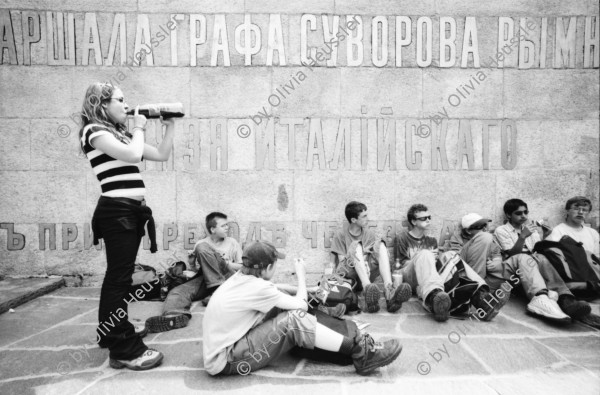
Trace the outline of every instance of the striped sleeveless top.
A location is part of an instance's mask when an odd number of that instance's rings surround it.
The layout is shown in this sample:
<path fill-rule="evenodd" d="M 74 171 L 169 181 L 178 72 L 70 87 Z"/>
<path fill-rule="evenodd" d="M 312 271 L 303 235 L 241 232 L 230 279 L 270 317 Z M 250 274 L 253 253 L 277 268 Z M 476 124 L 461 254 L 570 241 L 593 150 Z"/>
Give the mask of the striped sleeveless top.
<path fill-rule="evenodd" d="M 97 124 L 90 124 L 85 126 L 82 134 L 81 141 L 84 153 L 89 160 L 93 170 L 100 183 L 102 192 L 101 195 L 108 197 L 121 197 L 144 196 L 146 195 L 145 185 L 142 179 L 138 166 L 114 158 L 94 148 L 91 143 L 94 138 L 104 134 L 112 134 L 107 130 L 105 126 Z M 127 144 L 131 140 L 125 137 Z"/>

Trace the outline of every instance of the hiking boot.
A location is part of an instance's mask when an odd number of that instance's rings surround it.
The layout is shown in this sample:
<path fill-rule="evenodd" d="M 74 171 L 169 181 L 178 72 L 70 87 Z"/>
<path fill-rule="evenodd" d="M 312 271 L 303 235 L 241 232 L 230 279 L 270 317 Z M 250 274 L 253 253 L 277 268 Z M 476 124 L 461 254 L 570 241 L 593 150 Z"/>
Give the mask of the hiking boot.
<path fill-rule="evenodd" d="M 189 319 L 188 315 L 180 314 L 179 315 L 159 316 L 150 317 L 146 321 L 146 326 L 151 334 L 152 333 L 163 332 L 184 327 L 188 325 Z"/>
<path fill-rule="evenodd" d="M 119 360 L 110 358 L 109 364 L 111 368 L 118 369 L 126 368 L 138 371 L 143 370 L 147 370 L 153 368 L 161 364 L 163 358 L 163 354 L 153 349 L 148 349 L 140 356 L 132 360 Z"/>
<path fill-rule="evenodd" d="M 391 283 L 386 286 L 386 296 L 387 312 L 393 313 L 401 309 L 403 303 L 409 300 L 412 295 L 412 289 L 410 285 L 406 283 L 401 283 L 398 287 L 394 287 Z"/>
<path fill-rule="evenodd" d="M 596 329 L 600 329 L 600 316 L 599 316 L 595 314 L 591 313 L 589 314 L 584 316 L 578 319 L 581 323 L 588 325 Z"/>
<path fill-rule="evenodd" d="M 486 290 L 481 290 L 472 298 L 472 304 L 476 309 L 481 309 L 485 312 L 485 316 L 482 319 L 485 321 L 490 321 L 499 313 L 501 308 L 509 301 L 510 295 L 505 293 L 505 297 L 501 298 L 496 297 Z M 479 317 L 478 312 L 475 316 Z"/>
<path fill-rule="evenodd" d="M 363 334 L 353 349 L 352 355 L 353 363 L 357 373 L 361 375 L 368 375 L 378 368 L 390 364 L 398 357 L 402 350 L 402 346 L 397 339 L 394 339 L 383 342 L 377 342 L 368 334 Z"/>
<path fill-rule="evenodd" d="M 379 304 L 380 294 L 379 288 L 374 284 L 370 283 L 364 287 L 364 292 L 366 307 L 367 312 L 372 313 L 376 313 L 380 308 Z"/>
<path fill-rule="evenodd" d="M 578 319 L 591 313 L 591 308 L 589 304 L 585 302 L 581 301 L 577 301 L 573 296 L 569 295 L 561 295 L 558 301 L 558 305 L 562 311 L 573 319 Z"/>
<path fill-rule="evenodd" d="M 330 307 L 319 304 L 317 307 L 318 310 L 332 317 L 339 318 L 343 316 L 345 314 L 346 310 L 346 305 L 342 303 L 338 303 L 335 307 Z"/>
<path fill-rule="evenodd" d="M 428 303 L 426 303 L 430 308 L 433 313 L 435 320 L 439 322 L 443 322 L 448 320 L 449 316 L 449 312 L 451 305 L 451 300 L 449 295 L 445 292 L 440 289 L 434 289 L 427 297 Z"/>
<path fill-rule="evenodd" d="M 571 322 L 571 318 L 562 311 L 556 302 L 551 299 L 545 294 L 540 294 L 532 298 L 530 302 L 527 306 L 527 311 L 535 315 L 537 315 L 550 320 L 557 323 L 565 324 Z"/>

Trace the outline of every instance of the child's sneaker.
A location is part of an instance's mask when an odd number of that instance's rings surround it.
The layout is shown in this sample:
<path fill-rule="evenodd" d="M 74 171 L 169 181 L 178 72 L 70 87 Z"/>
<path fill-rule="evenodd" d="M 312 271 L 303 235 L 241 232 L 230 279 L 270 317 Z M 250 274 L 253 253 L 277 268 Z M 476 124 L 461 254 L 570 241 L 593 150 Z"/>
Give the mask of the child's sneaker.
<path fill-rule="evenodd" d="M 389 283 L 386 287 L 386 296 L 387 312 L 393 313 L 401 309 L 403 303 L 409 300 L 412 295 L 412 289 L 410 285 L 406 283 L 401 283 L 398 287 L 394 288 L 393 284 Z"/>
<path fill-rule="evenodd" d="M 573 319 L 578 319 L 587 315 L 591 313 L 591 309 L 590 305 L 586 302 L 577 300 L 571 295 L 561 295 L 558 299 L 558 305 L 563 312 Z"/>
<path fill-rule="evenodd" d="M 153 349 L 148 349 L 140 356 L 132 360 L 119 360 L 110 358 L 109 364 L 111 368 L 118 369 L 127 368 L 133 370 L 139 371 L 140 370 L 147 370 L 153 368 L 161 364 L 163 358 L 163 354 Z"/>
<path fill-rule="evenodd" d="M 448 294 L 440 289 L 434 289 L 427 297 L 427 301 L 426 303 L 433 313 L 435 320 L 439 322 L 443 322 L 448 320 L 449 316 L 449 312 L 451 305 L 451 300 Z"/>
<path fill-rule="evenodd" d="M 394 339 L 383 342 L 377 342 L 368 334 L 364 334 L 358 341 L 353 350 L 352 357 L 354 366 L 358 374 L 365 375 L 372 373 L 376 369 L 380 367 L 385 366 L 391 363 L 398 357 L 402 350 L 402 346 L 397 339 Z"/>
<path fill-rule="evenodd" d="M 183 314 L 177 314 L 179 315 L 161 316 L 157 316 L 151 317 L 146 320 L 146 326 L 151 334 L 152 333 L 163 332 L 184 327 L 188 325 L 189 319 L 188 315 Z"/>
<path fill-rule="evenodd" d="M 506 304 L 510 297 L 510 294 L 505 294 L 504 298 L 497 298 L 492 295 L 486 290 L 481 290 L 475 294 L 472 300 L 472 304 L 476 309 L 481 309 L 485 312 L 485 316 L 482 319 L 485 321 L 491 321 L 499 312 L 502 307 Z M 479 316 L 476 312 L 476 316 L 479 317 Z"/>
<path fill-rule="evenodd" d="M 379 304 L 380 294 L 379 288 L 375 284 L 371 283 L 364 287 L 364 292 L 366 307 L 367 312 L 372 313 L 376 313 L 380 308 Z"/>

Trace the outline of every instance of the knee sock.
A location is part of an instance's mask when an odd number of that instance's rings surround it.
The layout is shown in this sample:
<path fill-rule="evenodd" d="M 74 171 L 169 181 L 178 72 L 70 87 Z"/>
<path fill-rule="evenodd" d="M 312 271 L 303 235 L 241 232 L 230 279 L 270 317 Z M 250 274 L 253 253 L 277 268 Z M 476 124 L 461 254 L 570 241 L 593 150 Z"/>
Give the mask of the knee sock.
<path fill-rule="evenodd" d="M 354 344 L 354 340 L 336 332 L 322 324 L 318 323 L 317 322 L 315 334 L 315 347 L 328 351 L 337 352 L 347 355 L 351 355 Z"/>

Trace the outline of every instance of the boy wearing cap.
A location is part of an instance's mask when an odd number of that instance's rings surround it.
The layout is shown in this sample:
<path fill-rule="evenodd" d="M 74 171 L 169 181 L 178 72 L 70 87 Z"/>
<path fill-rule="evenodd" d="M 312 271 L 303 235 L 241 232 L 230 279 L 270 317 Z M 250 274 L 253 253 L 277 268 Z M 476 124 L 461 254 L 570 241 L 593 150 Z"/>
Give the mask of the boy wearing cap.
<path fill-rule="evenodd" d="M 494 230 L 494 238 L 500 248 L 505 259 L 503 263 L 504 271 L 520 272 L 519 278 L 523 284 L 523 288 L 530 302 L 526 309 L 534 314 L 559 322 L 567 323 L 574 319 L 579 319 L 591 312 L 589 304 L 576 300 L 571 292 L 554 268 L 543 255 L 534 253 L 534 247 L 541 239 L 536 229 L 536 225 L 528 220 L 529 209 L 526 203 L 520 199 L 510 199 L 504 203 L 503 209 L 507 222 Z M 554 291 L 558 296 L 557 302 L 551 297 L 549 291 Z"/>
<path fill-rule="evenodd" d="M 145 324 L 149 332 L 162 332 L 187 326 L 191 315 L 190 309 L 192 301 L 199 300 L 210 297 L 215 290 L 241 267 L 242 253 L 239 243 L 233 238 L 227 236 L 229 227 L 227 216 L 219 212 L 213 212 L 207 215 L 205 222 L 208 235 L 196 243 L 193 254 L 190 255 L 191 265 L 195 266 L 197 260 L 201 270 L 190 280 L 172 289 L 164 302 L 162 315 L 148 318 Z"/>
<path fill-rule="evenodd" d="M 438 273 L 438 247 L 436 239 L 427 235 L 428 230 L 430 226 L 431 216 L 426 206 L 422 204 L 414 204 L 408 210 L 407 217 L 411 230 L 400 232 L 395 238 L 395 255 L 402 265 L 402 272 L 404 280 L 410 284 L 412 288 L 417 290 L 417 294 L 423 302 L 425 308 L 433 313 L 435 321 L 443 322 L 449 318 L 452 301 L 449 294 L 445 292 L 445 283 L 447 275 Z M 489 288 L 485 282 L 469 265 L 464 264 L 466 278 L 479 285 L 472 297 L 471 304 L 478 309 L 478 314 L 486 321 L 493 319 L 498 313 L 504 303 L 491 303 L 492 299 L 489 295 Z M 439 257 L 442 265 L 456 255 L 456 252 L 447 252 Z"/>
<path fill-rule="evenodd" d="M 388 312 L 393 313 L 399 310 L 404 302 L 410 299 L 412 292 L 408 284 L 401 284 L 397 287 L 393 287 L 389 255 L 385 242 L 368 227 L 367 205 L 356 201 L 350 201 L 345 208 L 345 213 L 348 223 L 340 230 L 334 234 L 331 244 L 330 257 L 332 266 L 337 268 L 336 272 L 346 279 L 358 283 L 356 291 L 364 290 L 366 308 L 369 313 L 376 313 L 379 309 L 379 301 L 381 294 L 377 285 L 373 283 L 380 274 L 384 284 L 384 294 Z"/>
<path fill-rule="evenodd" d="M 278 290 L 271 280 L 277 268 L 277 259 L 285 257 L 269 242 L 258 241 L 246 246 L 243 255 L 243 268 L 231 277 L 215 291 L 206 309 L 203 322 L 203 355 L 205 369 L 212 375 L 245 375 L 264 367 L 295 346 L 310 349 L 316 348 L 351 356 L 357 373 L 367 374 L 394 361 L 403 348 L 395 338 L 382 343 L 376 343 L 369 334 L 359 334 L 354 338 L 344 336 L 319 323 L 316 316 L 308 314 L 305 265 L 301 259 L 295 259 L 295 268 L 298 284 L 296 296 L 291 296 Z"/>

